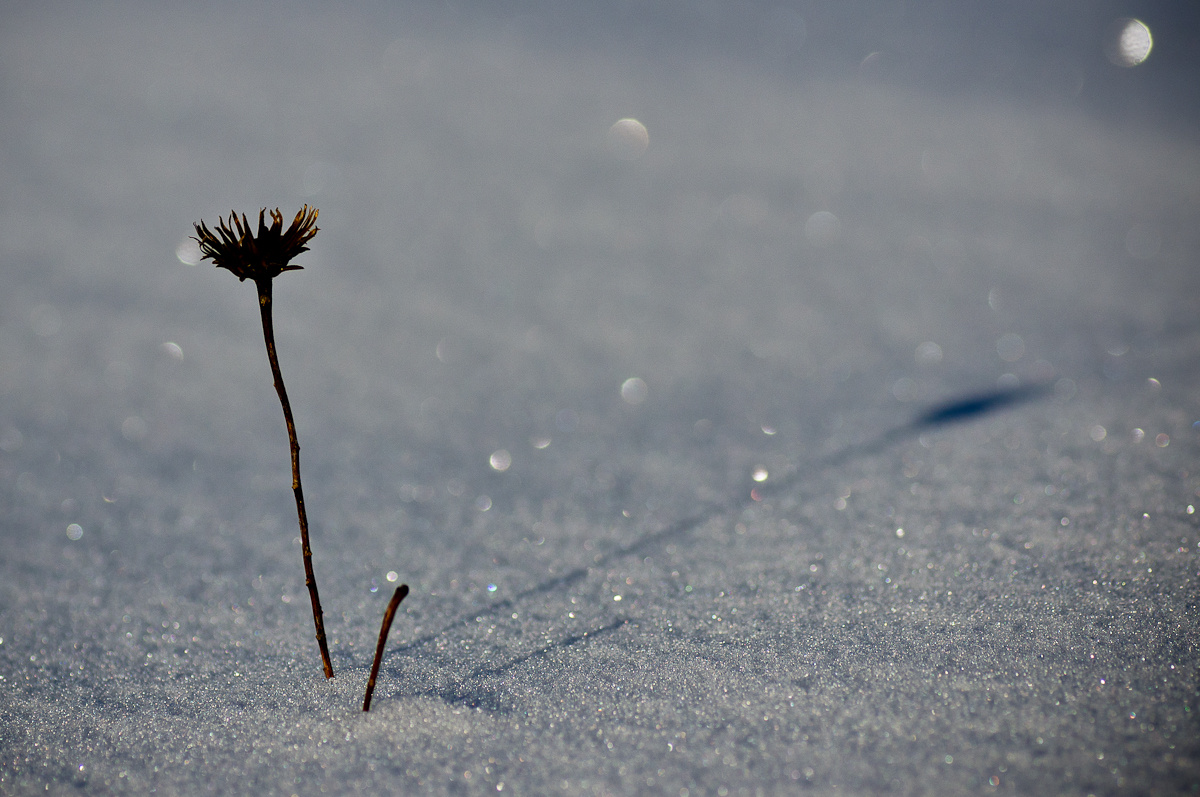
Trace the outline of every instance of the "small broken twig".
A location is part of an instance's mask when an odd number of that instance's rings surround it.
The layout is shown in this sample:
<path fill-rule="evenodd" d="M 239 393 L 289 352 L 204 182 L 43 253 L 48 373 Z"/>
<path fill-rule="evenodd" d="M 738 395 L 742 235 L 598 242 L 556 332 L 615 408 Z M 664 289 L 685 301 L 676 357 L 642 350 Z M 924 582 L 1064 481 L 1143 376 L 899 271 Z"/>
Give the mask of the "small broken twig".
<path fill-rule="evenodd" d="M 373 663 L 366 689 L 363 707 L 364 713 L 369 711 L 378 672 L 380 668 L 387 637 L 396 612 L 400 604 L 409 592 L 409 587 L 405 584 L 397 587 L 388 605 L 384 615 L 380 631 Z"/>

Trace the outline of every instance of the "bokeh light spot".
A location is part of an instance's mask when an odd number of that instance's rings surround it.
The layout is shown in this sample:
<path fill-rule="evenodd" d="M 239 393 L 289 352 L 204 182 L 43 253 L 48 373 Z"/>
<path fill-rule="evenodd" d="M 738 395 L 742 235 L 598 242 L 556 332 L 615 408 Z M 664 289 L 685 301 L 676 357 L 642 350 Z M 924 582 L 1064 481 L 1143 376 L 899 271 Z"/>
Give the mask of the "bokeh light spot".
<path fill-rule="evenodd" d="M 143 419 L 137 416 L 129 416 L 122 422 L 121 429 L 122 436 L 131 442 L 139 442 L 147 437 L 149 430 L 149 426 Z"/>
<path fill-rule="evenodd" d="M 489 459 L 490 466 L 496 471 L 501 472 L 508 470 L 512 463 L 512 458 L 509 452 L 503 448 L 492 453 Z"/>
<path fill-rule="evenodd" d="M 1110 28 L 1104 51 L 1111 62 L 1122 67 L 1133 67 L 1141 64 L 1148 58 L 1153 46 L 1153 39 L 1149 28 L 1141 20 L 1130 18 L 1120 18 Z"/>
<path fill-rule="evenodd" d="M 193 266 L 198 264 L 202 257 L 198 242 L 189 237 L 180 242 L 175 250 L 175 254 L 178 260 L 183 264 Z"/>
<path fill-rule="evenodd" d="M 621 386 L 620 391 L 622 399 L 627 403 L 631 405 L 637 405 L 643 403 L 646 399 L 648 395 L 648 388 L 645 382 L 641 379 L 637 377 L 633 377 L 624 381 Z"/>
<path fill-rule="evenodd" d="M 810 216 L 805 224 L 804 235 L 809 242 L 820 247 L 828 247 L 837 242 L 841 236 L 841 223 L 836 215 L 828 211 L 818 211 Z"/>
<path fill-rule="evenodd" d="M 649 137 L 647 128 L 638 120 L 631 118 L 626 118 L 618 121 L 611 126 L 608 132 L 607 141 L 609 151 L 620 160 L 631 161 L 637 160 L 647 151 L 649 144 Z"/>
<path fill-rule="evenodd" d="M 915 354 L 915 359 L 918 365 L 926 366 L 933 365 L 940 363 L 943 357 L 943 352 L 941 347 L 936 342 L 928 341 L 920 344 L 916 349 Z"/>
<path fill-rule="evenodd" d="M 1025 345 L 1021 337 L 1013 333 L 1007 333 L 999 338 L 997 342 L 997 352 L 1001 359 L 1007 362 L 1014 362 L 1020 359 L 1025 352 Z"/>
<path fill-rule="evenodd" d="M 921 395 L 920 387 L 916 381 L 908 377 L 902 377 L 895 382 L 892 387 L 892 393 L 895 398 L 902 402 L 910 402 L 917 401 Z"/>

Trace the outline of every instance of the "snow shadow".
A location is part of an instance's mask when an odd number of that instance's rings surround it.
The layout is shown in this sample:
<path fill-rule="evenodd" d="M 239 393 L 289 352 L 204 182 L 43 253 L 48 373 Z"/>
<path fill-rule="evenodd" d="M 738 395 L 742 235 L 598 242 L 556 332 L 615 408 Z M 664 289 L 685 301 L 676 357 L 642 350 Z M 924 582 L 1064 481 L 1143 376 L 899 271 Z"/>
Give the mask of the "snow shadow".
<path fill-rule="evenodd" d="M 909 422 L 886 431 L 861 443 L 853 444 L 799 466 L 794 472 L 772 485 L 756 485 L 752 491 L 744 486 L 726 500 L 707 504 L 701 510 L 598 556 L 588 565 L 574 568 L 513 595 L 466 613 L 439 629 L 395 647 L 392 653 L 403 655 L 421 649 L 454 630 L 470 627 L 487 618 L 506 615 L 529 599 L 564 591 L 584 581 L 592 570 L 605 567 L 626 557 L 641 556 L 661 546 L 677 541 L 716 517 L 737 512 L 770 495 L 781 494 L 796 487 L 799 483 L 829 469 L 846 465 L 860 458 L 873 456 L 902 441 L 941 427 L 973 421 L 1050 395 L 1053 387 L 1044 383 L 961 395 L 929 407 Z M 568 635 L 557 641 L 495 665 L 481 664 L 464 675 L 455 677 L 449 685 L 415 690 L 404 695 L 437 698 L 447 703 L 503 713 L 501 702 L 480 683 L 481 679 L 502 675 L 521 665 L 546 658 L 552 654 L 615 631 L 630 622 L 629 618 L 620 618 L 585 632 Z M 395 664 L 383 667 L 392 679 L 403 681 L 403 668 Z"/>

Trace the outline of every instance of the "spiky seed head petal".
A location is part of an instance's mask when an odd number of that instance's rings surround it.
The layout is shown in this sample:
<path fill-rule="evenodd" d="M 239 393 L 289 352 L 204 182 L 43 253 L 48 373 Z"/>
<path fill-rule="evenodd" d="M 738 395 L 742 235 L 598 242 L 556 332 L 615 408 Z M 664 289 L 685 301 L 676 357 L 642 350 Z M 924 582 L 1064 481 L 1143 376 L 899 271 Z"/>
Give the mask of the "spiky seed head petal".
<path fill-rule="evenodd" d="M 219 217 L 215 232 L 209 229 L 203 221 L 194 225 L 197 235 L 192 237 L 200 244 L 202 259 L 209 259 L 218 267 L 228 269 L 241 280 L 250 279 L 257 281 L 270 280 L 285 271 L 302 269 L 299 265 L 291 264 L 291 259 L 310 249 L 305 245 L 320 230 L 316 225 L 319 210 L 304 205 L 286 231 L 283 228 L 283 217 L 278 208 L 270 212 L 271 222 L 269 227 L 266 222 L 267 208 L 260 210 L 257 236 L 251 233 L 252 228 L 245 215 L 231 211 L 228 221 Z"/>

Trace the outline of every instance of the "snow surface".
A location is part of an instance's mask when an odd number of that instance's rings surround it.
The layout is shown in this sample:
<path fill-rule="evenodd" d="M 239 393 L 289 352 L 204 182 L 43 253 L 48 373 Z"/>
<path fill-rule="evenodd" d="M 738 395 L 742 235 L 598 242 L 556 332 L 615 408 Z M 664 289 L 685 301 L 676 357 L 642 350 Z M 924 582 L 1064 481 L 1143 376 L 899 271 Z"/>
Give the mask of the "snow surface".
<path fill-rule="evenodd" d="M 1200 154 L 1179 85 L 1195 86 L 1178 37 L 1147 15 L 1158 51 L 1134 70 L 1108 64 L 1100 36 L 1123 9 L 1105 3 L 1014 6 L 994 21 L 936 3 L 791 10 L 755 4 L 593 4 L 573 12 L 535 3 L 331 9 L 310 5 L 6 4 L 0 15 L 0 792 L 665 794 L 1194 793 L 1200 786 L 1198 654 L 1200 343 Z M 278 205 L 289 218 L 305 201 L 320 207 L 321 234 L 274 290 L 277 343 L 297 419 L 316 566 L 337 677 L 323 680 L 304 586 L 284 430 L 261 339 L 253 288 L 206 264 L 188 266 L 191 223 Z M 383 607 L 399 582 L 414 590 L 399 611 L 369 715 L 359 710 Z M 636 117 L 649 133 L 644 154 L 609 128 Z"/>

